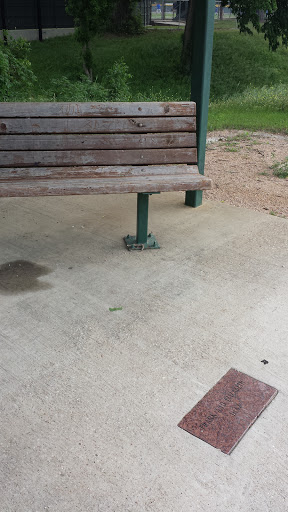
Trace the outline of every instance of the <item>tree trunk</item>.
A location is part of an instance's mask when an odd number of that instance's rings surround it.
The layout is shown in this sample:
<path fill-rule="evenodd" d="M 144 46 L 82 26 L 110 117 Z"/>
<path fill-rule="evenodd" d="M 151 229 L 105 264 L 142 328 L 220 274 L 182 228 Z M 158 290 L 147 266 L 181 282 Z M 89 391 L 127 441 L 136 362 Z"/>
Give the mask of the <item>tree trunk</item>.
<path fill-rule="evenodd" d="M 264 23 L 266 16 L 266 14 L 264 10 L 259 10 L 259 21 L 260 23 Z"/>
<path fill-rule="evenodd" d="M 118 0 L 114 11 L 113 19 L 113 23 L 117 26 L 122 27 L 129 20 L 131 13 L 131 4 L 130 0 Z"/>
<path fill-rule="evenodd" d="M 83 62 L 83 68 L 84 72 L 91 81 L 93 81 L 93 74 L 91 64 L 92 56 L 90 48 L 88 43 L 85 43 L 82 48 Z"/>
<path fill-rule="evenodd" d="M 195 3 L 193 0 L 189 0 L 188 12 L 187 17 L 184 34 L 183 40 L 183 44 L 181 58 L 181 63 L 183 71 L 187 73 L 191 72 L 192 52 L 192 41 L 193 23 Z"/>
<path fill-rule="evenodd" d="M 161 12 L 161 16 L 162 20 L 165 20 L 165 0 L 162 0 Z"/>

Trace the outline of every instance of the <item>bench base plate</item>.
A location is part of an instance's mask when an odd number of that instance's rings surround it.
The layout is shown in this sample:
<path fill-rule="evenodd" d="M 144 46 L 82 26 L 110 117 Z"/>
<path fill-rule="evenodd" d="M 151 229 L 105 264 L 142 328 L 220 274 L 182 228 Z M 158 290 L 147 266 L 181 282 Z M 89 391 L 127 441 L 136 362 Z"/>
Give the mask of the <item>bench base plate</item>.
<path fill-rule="evenodd" d="M 155 237 L 151 232 L 147 237 L 147 242 L 143 243 L 137 243 L 137 241 L 136 236 L 127 235 L 124 239 L 126 246 L 129 250 L 134 250 L 155 249 L 159 249 L 160 247 Z"/>

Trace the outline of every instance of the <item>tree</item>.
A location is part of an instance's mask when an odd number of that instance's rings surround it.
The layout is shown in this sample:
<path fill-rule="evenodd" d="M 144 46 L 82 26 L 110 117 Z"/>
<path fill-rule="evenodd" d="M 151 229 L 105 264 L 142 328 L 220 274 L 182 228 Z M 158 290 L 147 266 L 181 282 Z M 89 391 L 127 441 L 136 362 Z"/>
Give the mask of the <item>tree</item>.
<path fill-rule="evenodd" d="M 112 32 L 133 35 L 139 34 L 143 32 L 143 26 L 140 13 L 138 9 L 138 0 L 117 0 L 111 20 L 110 28 Z"/>
<path fill-rule="evenodd" d="M 193 26 L 195 7 L 195 3 L 193 0 L 189 0 L 188 10 L 183 39 L 183 44 L 182 48 L 181 61 L 183 71 L 187 73 L 191 71 L 192 59 L 192 38 Z"/>
<path fill-rule="evenodd" d="M 75 28 L 76 28 L 75 33 L 76 40 L 82 45 L 83 67 L 85 73 L 91 81 L 93 80 L 92 69 L 92 60 L 93 62 L 92 53 L 90 47 L 90 42 L 93 36 L 98 33 L 103 29 L 111 11 L 112 6 L 114 6 L 115 0 L 66 0 L 66 12 L 74 18 Z"/>
<path fill-rule="evenodd" d="M 276 51 L 281 41 L 283 45 L 287 46 L 288 42 L 288 0 L 231 0 L 229 3 L 233 13 L 236 15 L 238 25 L 241 32 L 251 34 L 252 32 L 248 25 L 250 22 L 256 30 L 263 33 L 265 38 L 269 42 L 269 46 L 272 51 Z M 266 12 L 266 21 L 261 26 L 259 18 L 259 11 L 262 11 Z M 222 0 L 222 5 L 226 4 L 225 0 Z"/>
<path fill-rule="evenodd" d="M 233 12 L 236 16 L 238 25 L 240 32 L 251 34 L 253 33 L 249 26 L 250 22 L 258 32 L 262 32 L 266 40 L 268 40 L 269 46 L 274 52 L 277 49 L 281 41 L 286 47 L 288 44 L 288 0 L 230 0 L 229 5 Z M 182 67 L 185 72 L 191 72 L 192 39 L 195 0 L 189 0 L 189 7 L 183 40 L 182 57 Z M 262 25 L 259 20 L 259 11 L 266 11 L 266 21 Z M 227 0 L 222 0 L 222 6 L 227 5 Z"/>
<path fill-rule="evenodd" d="M 219 16 L 220 20 L 223 20 L 223 10 L 225 6 L 222 5 L 222 4 L 220 5 Z"/>

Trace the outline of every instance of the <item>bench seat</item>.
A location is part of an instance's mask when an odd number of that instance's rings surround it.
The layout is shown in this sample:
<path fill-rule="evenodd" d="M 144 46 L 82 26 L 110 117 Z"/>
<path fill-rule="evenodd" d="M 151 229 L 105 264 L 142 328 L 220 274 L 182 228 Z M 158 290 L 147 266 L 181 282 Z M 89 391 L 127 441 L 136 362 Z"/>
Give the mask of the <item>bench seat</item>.
<path fill-rule="evenodd" d="M 19 168 L 2 168 L 0 172 L 0 197 L 56 196 L 73 195 L 114 194 L 123 193 L 157 192 L 196 190 L 210 187 L 210 180 L 199 174 L 197 166 L 180 165 L 168 166 L 128 166 L 118 167 L 114 166 L 104 167 L 65 167 Z"/>
<path fill-rule="evenodd" d="M 203 190 L 211 188 L 211 180 L 200 174 L 197 165 L 196 118 L 196 107 L 194 102 L 150 103 L 121 103 L 0 103 L 0 197 L 56 196 L 131 193 L 138 193 L 137 229 L 136 241 L 145 246 L 147 237 L 148 209 L 148 194 L 161 192 Z"/>

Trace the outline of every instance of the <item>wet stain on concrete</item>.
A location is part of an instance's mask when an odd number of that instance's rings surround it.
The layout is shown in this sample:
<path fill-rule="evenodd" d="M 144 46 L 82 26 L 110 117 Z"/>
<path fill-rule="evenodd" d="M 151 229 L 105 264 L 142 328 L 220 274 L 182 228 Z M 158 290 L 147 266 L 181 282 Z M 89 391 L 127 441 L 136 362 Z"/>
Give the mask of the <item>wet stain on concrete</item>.
<path fill-rule="evenodd" d="M 16 260 L 0 265 L 0 294 L 17 294 L 29 291 L 38 291 L 51 288 L 50 284 L 38 280 L 39 277 L 49 274 L 52 270 L 47 267 L 29 261 L 21 260 Z"/>

